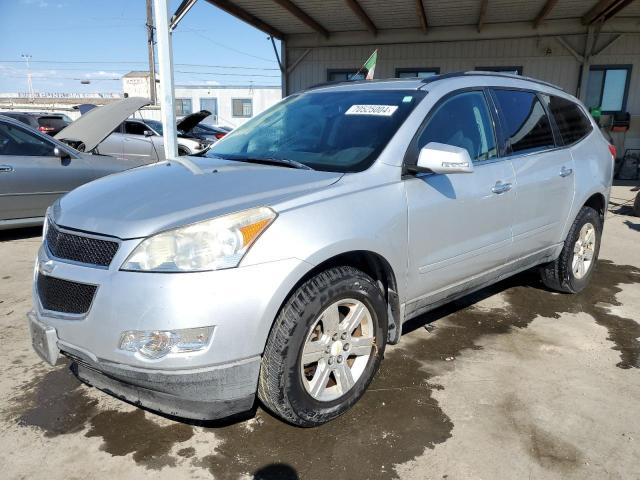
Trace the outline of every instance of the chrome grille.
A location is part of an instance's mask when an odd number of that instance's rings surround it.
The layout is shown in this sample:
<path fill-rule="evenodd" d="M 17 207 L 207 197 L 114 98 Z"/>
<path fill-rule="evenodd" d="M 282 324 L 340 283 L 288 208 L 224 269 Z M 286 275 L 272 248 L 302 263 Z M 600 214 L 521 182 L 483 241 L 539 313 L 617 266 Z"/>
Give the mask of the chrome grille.
<path fill-rule="evenodd" d="M 88 312 L 93 301 L 94 296 L 97 289 L 96 285 L 90 285 L 66 280 L 41 274 L 39 272 L 37 280 L 37 291 L 42 307 L 47 310 L 69 314 L 83 314 Z"/>
<path fill-rule="evenodd" d="M 60 259 L 65 259 L 87 264 L 108 267 L 116 253 L 119 247 L 118 242 L 99 239 L 60 231 L 54 224 L 50 223 L 46 235 L 46 245 L 52 255 Z"/>

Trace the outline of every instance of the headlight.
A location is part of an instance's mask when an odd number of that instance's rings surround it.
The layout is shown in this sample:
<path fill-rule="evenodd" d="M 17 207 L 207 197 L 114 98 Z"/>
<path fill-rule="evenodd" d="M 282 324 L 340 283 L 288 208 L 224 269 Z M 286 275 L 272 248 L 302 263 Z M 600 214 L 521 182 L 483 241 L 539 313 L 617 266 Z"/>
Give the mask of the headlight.
<path fill-rule="evenodd" d="M 119 345 L 119 349 L 127 351 L 136 352 L 147 358 L 154 359 L 162 358 L 170 353 L 185 353 L 203 350 L 208 346 L 214 327 L 202 327 L 196 328 L 161 331 L 126 331 L 121 334 Z"/>
<path fill-rule="evenodd" d="M 45 241 L 49 225 L 49 222 L 50 206 L 46 211 L 43 225 L 42 238 L 43 242 Z"/>
<path fill-rule="evenodd" d="M 207 271 L 236 267 L 255 240 L 276 219 L 276 213 L 268 207 L 260 207 L 193 224 L 157 234 L 146 239 L 132 252 L 121 268 L 125 270 L 156 272 L 184 272 Z"/>

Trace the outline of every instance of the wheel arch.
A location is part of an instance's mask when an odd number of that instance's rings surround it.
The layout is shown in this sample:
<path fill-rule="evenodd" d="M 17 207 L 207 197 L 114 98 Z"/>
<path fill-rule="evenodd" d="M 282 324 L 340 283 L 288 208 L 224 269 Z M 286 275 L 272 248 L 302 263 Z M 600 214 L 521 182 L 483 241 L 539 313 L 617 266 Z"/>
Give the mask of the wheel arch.
<path fill-rule="evenodd" d="M 600 192 L 596 192 L 589 197 L 583 204 L 582 207 L 587 206 L 592 208 L 598 212 L 603 221 L 606 211 L 607 205 L 607 201 L 604 195 Z"/>
<path fill-rule="evenodd" d="M 352 250 L 333 255 L 316 264 L 303 275 L 292 287 L 280 306 L 279 311 L 297 289 L 305 282 L 319 273 L 333 267 L 340 266 L 349 266 L 362 271 L 371 277 L 379 286 L 383 293 L 388 306 L 388 343 L 395 344 L 399 341 L 402 323 L 397 278 L 389 261 L 378 253 L 368 250 Z"/>

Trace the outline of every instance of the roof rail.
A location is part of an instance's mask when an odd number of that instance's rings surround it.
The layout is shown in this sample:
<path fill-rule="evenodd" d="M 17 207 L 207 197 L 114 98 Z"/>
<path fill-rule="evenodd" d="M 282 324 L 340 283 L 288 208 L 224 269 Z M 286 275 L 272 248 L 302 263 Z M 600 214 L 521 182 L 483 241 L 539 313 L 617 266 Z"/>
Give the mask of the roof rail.
<path fill-rule="evenodd" d="M 520 75 L 501 72 L 481 71 L 466 71 L 464 72 L 453 72 L 444 74 L 436 75 L 423 79 L 421 83 L 428 84 L 437 81 L 449 78 L 455 78 L 467 76 L 487 76 L 523 80 L 551 87 L 563 91 L 563 88 L 551 83 L 530 77 Z"/>

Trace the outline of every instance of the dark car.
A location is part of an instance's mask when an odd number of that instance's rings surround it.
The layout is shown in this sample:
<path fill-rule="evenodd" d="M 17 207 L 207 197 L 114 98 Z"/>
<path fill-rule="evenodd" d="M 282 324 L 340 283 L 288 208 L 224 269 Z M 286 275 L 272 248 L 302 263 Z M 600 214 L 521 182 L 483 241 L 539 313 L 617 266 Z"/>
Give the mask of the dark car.
<path fill-rule="evenodd" d="M 17 120 L 43 133 L 53 136 L 71 123 L 66 115 L 35 112 L 0 112 L 0 114 Z"/>
<path fill-rule="evenodd" d="M 193 128 L 190 132 L 191 136 L 201 139 L 213 141 L 214 142 L 224 137 L 231 130 L 226 127 L 222 127 L 209 125 L 202 123 L 200 123 Z"/>

